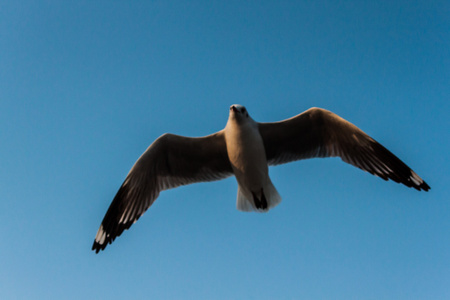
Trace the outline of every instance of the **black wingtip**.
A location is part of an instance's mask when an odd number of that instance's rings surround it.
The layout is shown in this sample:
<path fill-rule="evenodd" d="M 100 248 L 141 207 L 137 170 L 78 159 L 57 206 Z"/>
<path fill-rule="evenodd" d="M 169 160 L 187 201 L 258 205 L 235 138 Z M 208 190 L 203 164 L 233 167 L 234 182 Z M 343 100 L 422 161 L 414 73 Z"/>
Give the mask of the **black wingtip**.
<path fill-rule="evenodd" d="M 97 254 L 102 250 L 103 251 L 106 247 L 107 243 L 103 244 L 101 244 L 96 241 L 95 240 L 92 246 L 91 250 L 95 251 L 96 255 Z"/>
<path fill-rule="evenodd" d="M 426 182 L 421 179 L 420 178 L 420 182 L 415 181 L 411 179 L 411 177 L 405 181 L 401 181 L 398 183 L 402 183 L 405 185 L 418 191 L 423 191 L 428 192 L 431 188 Z"/>
<path fill-rule="evenodd" d="M 421 190 L 426 191 L 430 190 L 430 186 L 420 177 L 412 170 L 410 168 L 410 175 L 407 181 L 408 181 L 410 187 L 414 187 L 416 190 L 421 191 Z"/>
<path fill-rule="evenodd" d="M 423 182 L 420 186 L 419 188 L 426 192 L 427 192 L 432 188 L 425 182 Z"/>
<path fill-rule="evenodd" d="M 94 242 L 91 249 L 93 252 L 94 250 L 96 254 L 98 254 L 100 250 L 99 244 L 95 242 Z"/>

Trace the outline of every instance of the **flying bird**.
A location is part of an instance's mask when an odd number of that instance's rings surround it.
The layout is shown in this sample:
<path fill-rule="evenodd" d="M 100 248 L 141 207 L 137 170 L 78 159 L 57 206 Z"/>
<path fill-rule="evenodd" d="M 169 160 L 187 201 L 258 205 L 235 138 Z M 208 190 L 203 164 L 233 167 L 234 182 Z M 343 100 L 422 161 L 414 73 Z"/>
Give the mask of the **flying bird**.
<path fill-rule="evenodd" d="M 109 207 L 97 233 L 92 249 L 97 253 L 111 243 L 135 222 L 153 203 L 161 191 L 192 183 L 219 180 L 234 175 L 238 182 L 237 201 L 237 210 L 265 212 L 279 204 L 281 199 L 268 174 L 268 166 L 281 164 L 303 159 L 318 157 L 339 157 L 345 162 L 386 180 L 390 179 L 394 181 L 419 190 L 429 191 L 429 185 L 404 163 L 388 150 L 353 124 L 326 109 L 312 108 L 287 120 L 271 123 L 260 123 L 253 120 L 244 106 L 233 104 L 230 108 L 228 121 L 224 129 L 204 137 L 186 137 L 166 133 L 155 140 L 134 164 Z"/>

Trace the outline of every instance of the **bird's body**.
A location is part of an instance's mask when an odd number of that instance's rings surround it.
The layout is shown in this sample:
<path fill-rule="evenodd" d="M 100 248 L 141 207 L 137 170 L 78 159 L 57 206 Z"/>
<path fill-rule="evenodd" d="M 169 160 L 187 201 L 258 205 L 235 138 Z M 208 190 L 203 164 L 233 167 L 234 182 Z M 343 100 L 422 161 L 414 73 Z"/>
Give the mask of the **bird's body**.
<path fill-rule="evenodd" d="M 259 123 L 254 121 L 242 105 L 232 105 L 225 129 L 204 137 L 194 138 L 165 134 L 153 142 L 133 166 L 112 202 L 97 233 L 92 249 L 98 252 L 103 249 L 125 230 L 129 228 L 153 203 L 161 191 L 179 186 L 197 182 L 218 180 L 234 175 L 238 183 L 237 208 L 242 211 L 253 211 L 264 212 L 280 203 L 281 199 L 269 177 L 268 166 L 281 164 L 307 158 L 339 156 L 344 161 L 385 180 L 389 179 L 413 188 L 427 191 L 430 187 L 413 171 L 393 154 L 354 125 L 331 112 L 320 108 L 312 108 L 290 119 L 273 123 Z"/>
<path fill-rule="evenodd" d="M 269 177 L 267 161 L 263 141 L 257 124 L 248 114 L 245 108 L 239 105 L 233 105 L 230 111 L 230 116 L 224 131 L 228 156 L 235 176 L 238 183 L 238 187 L 237 208 L 242 211 L 249 211 L 253 210 L 266 211 L 278 204 L 281 200 Z"/>

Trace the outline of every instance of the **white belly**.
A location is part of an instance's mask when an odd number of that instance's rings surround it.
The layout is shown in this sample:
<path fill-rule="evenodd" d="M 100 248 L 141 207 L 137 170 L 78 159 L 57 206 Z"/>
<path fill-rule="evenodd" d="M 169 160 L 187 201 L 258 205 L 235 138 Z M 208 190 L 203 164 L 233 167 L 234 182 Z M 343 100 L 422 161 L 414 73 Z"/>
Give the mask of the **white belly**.
<path fill-rule="evenodd" d="M 268 174 L 268 168 L 264 146 L 258 128 L 255 126 L 243 126 L 245 127 L 231 128 L 226 133 L 227 152 L 239 186 L 248 193 L 254 192 L 259 193 L 265 185 L 269 179 Z"/>
<path fill-rule="evenodd" d="M 258 124 L 248 117 L 245 119 L 236 120 L 231 111 L 231 116 L 225 128 L 225 137 L 228 156 L 238 183 L 237 208 L 242 211 L 252 211 L 265 212 L 274 207 L 281 202 L 281 198 L 269 177 L 267 160 L 263 141 L 258 128 Z"/>

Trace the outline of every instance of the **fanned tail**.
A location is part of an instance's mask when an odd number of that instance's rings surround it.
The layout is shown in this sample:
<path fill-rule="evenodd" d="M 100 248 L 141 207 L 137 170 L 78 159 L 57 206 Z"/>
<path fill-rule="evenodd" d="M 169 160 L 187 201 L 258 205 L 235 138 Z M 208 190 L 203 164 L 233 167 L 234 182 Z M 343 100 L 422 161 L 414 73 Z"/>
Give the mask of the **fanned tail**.
<path fill-rule="evenodd" d="M 281 202 L 281 197 L 274 186 L 270 180 L 259 192 L 252 192 L 248 193 L 240 186 L 238 186 L 237 205 L 237 209 L 241 211 L 248 212 L 254 211 L 259 212 L 266 212 L 273 208 Z"/>

